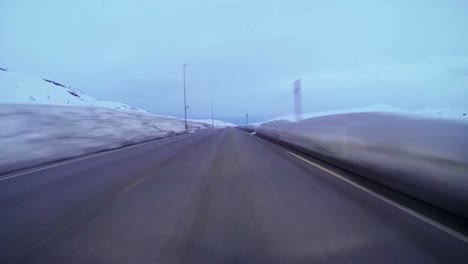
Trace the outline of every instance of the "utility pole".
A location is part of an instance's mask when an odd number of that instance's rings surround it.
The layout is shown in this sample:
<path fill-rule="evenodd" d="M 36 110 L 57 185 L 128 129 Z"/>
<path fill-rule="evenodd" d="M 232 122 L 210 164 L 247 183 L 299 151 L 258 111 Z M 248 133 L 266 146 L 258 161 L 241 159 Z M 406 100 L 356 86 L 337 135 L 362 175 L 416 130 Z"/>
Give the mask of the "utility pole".
<path fill-rule="evenodd" d="M 214 120 L 213 105 L 213 101 L 211 101 L 211 114 L 212 124 L 212 128 L 214 128 Z"/>
<path fill-rule="evenodd" d="M 246 119 L 245 124 L 247 127 L 248 123 L 248 113 L 246 113 Z"/>
<path fill-rule="evenodd" d="M 187 111 L 186 94 L 186 68 L 188 65 L 189 64 L 185 63 L 183 65 L 183 80 L 184 98 L 184 108 L 185 126 L 185 130 L 188 130 L 187 115 Z"/>

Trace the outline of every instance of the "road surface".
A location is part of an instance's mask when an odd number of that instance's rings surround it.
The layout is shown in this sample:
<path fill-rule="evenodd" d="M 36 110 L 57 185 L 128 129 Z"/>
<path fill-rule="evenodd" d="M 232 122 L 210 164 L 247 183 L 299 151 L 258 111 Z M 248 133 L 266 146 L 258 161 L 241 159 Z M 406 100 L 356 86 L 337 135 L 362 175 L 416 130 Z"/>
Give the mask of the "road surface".
<path fill-rule="evenodd" d="M 326 171 L 316 167 L 261 139 L 236 129 L 229 128 L 212 130 L 156 141 L 90 157 L 0 178 L 0 263 L 269 263 L 468 263 L 468 243 L 430 223 L 382 200 Z"/>

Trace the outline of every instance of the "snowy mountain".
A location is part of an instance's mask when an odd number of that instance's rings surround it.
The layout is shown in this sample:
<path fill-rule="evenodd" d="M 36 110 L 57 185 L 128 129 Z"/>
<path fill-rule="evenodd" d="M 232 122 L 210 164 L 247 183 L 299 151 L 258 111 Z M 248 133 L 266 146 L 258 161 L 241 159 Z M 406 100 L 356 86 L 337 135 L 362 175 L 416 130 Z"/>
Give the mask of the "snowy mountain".
<path fill-rule="evenodd" d="M 30 77 L 13 71 L 2 68 L 0 68 L 0 85 L 2 92 L 0 98 L 0 103 L 33 104 L 62 105 L 69 106 L 91 106 L 108 108 L 123 111 L 135 111 L 141 113 L 148 113 L 147 111 L 130 106 L 122 103 L 109 101 L 99 100 L 89 95 L 78 89 L 70 87 L 55 81 L 47 79 L 42 79 Z"/>

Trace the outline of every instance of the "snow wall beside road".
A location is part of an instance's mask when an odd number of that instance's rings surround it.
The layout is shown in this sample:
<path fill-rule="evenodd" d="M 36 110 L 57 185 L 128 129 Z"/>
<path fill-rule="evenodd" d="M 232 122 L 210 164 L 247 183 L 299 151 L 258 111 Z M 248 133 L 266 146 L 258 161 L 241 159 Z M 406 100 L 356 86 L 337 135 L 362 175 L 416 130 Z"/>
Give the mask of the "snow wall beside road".
<path fill-rule="evenodd" d="M 381 113 L 353 113 L 325 116 L 307 119 L 298 122 L 278 121 L 262 124 L 257 130 L 257 135 L 279 142 L 327 161 L 374 181 L 443 209 L 462 216 L 468 218 L 468 124 L 466 123 L 436 119 L 425 119 L 402 115 Z"/>
<path fill-rule="evenodd" d="M 127 112 L 97 107 L 80 107 L 49 105 L 0 104 L 0 174 L 6 173 L 55 161 L 79 156 L 105 150 L 113 149 L 132 144 L 170 136 L 185 132 L 184 121 L 179 119 L 136 112 Z M 196 122 L 189 122 L 189 127 L 191 131 L 209 128 L 209 125 Z"/>

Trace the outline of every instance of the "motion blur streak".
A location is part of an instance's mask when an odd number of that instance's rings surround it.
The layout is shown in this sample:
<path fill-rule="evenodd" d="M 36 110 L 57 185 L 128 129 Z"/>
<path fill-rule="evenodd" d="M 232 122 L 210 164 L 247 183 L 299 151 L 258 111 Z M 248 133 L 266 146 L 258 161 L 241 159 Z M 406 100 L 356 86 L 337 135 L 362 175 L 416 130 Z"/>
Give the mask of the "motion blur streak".
<path fill-rule="evenodd" d="M 314 156 L 318 157 L 345 168 L 369 179 L 464 217 L 468 219 L 468 178 L 466 174 L 468 170 L 468 123 L 384 113 L 354 113 L 325 116 L 307 119 L 295 123 L 284 121 L 272 122 L 261 125 L 257 130 L 257 135 L 274 139 Z"/>

